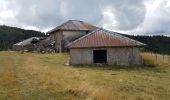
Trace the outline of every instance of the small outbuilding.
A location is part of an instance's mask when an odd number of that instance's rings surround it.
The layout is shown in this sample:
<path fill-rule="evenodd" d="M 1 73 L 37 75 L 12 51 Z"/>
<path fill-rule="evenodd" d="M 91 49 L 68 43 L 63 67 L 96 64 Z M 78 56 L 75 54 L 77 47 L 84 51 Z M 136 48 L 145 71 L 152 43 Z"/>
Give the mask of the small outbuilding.
<path fill-rule="evenodd" d="M 22 41 L 15 44 L 13 44 L 13 50 L 16 51 L 32 51 L 36 50 L 36 48 L 35 44 L 40 41 L 40 40 L 44 38 L 45 37 L 32 37 L 27 39 L 26 39 Z"/>
<path fill-rule="evenodd" d="M 70 64 L 95 64 L 99 63 L 111 65 L 115 65 L 132 66 L 136 65 L 140 66 L 143 65 L 142 60 L 142 58 L 140 54 L 140 47 L 146 45 L 142 43 L 121 35 L 119 33 L 113 32 L 103 29 L 99 28 L 80 38 L 68 44 L 68 46 L 70 50 Z"/>

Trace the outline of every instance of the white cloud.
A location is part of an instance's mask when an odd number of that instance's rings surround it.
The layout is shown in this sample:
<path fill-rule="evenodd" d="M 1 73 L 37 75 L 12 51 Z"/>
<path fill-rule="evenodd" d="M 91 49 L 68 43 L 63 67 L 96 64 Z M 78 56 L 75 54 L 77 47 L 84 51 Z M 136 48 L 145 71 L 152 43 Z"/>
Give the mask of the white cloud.
<path fill-rule="evenodd" d="M 34 30 L 41 31 L 35 26 L 26 26 L 23 28 L 30 30 Z"/>
<path fill-rule="evenodd" d="M 8 19 L 9 18 L 14 18 L 15 16 L 14 12 L 11 10 L 7 10 L 5 11 L 1 11 L 0 14 L 0 18 Z"/>
<path fill-rule="evenodd" d="M 119 31 L 117 32 L 133 33 L 137 34 L 140 33 L 144 34 L 145 33 L 153 33 L 151 34 L 162 33 L 168 35 L 170 31 L 168 27 L 170 24 L 170 0 L 0 0 L 0 24 L 4 24 L 28 29 L 32 29 L 44 31 L 47 31 L 53 27 L 55 27 L 63 22 L 68 21 L 66 20 L 73 19 L 82 20 L 98 26 L 103 27 L 110 30 Z"/>
<path fill-rule="evenodd" d="M 102 12 L 103 18 L 102 22 L 101 20 L 101 25 L 103 25 L 103 28 L 106 28 L 110 30 L 115 30 L 113 28 L 117 27 L 116 24 L 117 26 L 117 21 L 116 21 L 114 13 L 112 13 L 112 12 L 109 8 L 107 9 L 106 9 Z"/>
<path fill-rule="evenodd" d="M 144 33 L 147 34 L 160 34 L 169 35 L 170 33 L 170 28 L 169 30 L 170 22 L 170 12 L 169 10 L 170 8 L 166 6 L 167 4 L 167 0 L 156 0 L 158 1 L 154 1 L 150 4 L 146 4 L 147 11 L 145 20 L 144 21 L 139 27 L 133 30 L 132 31 L 132 32 L 144 34 Z"/>

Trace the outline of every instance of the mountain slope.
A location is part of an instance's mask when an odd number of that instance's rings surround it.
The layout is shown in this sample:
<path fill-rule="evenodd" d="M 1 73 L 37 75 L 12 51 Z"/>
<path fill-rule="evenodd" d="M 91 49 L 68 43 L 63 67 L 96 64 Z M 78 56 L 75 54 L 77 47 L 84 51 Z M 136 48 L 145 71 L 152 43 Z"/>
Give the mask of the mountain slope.
<path fill-rule="evenodd" d="M 38 37 L 45 36 L 45 34 L 41 32 L 37 31 L 30 30 L 26 30 L 18 28 L 6 26 L 0 26 L 0 50 L 6 50 L 11 48 L 13 44 L 26 39 L 32 37 Z M 150 52 L 165 54 L 170 54 L 170 37 L 164 36 L 137 36 L 121 34 L 122 35 L 126 36 L 133 39 L 137 40 L 146 44 L 148 45 L 144 47 L 144 50 Z"/>
<path fill-rule="evenodd" d="M 163 54 L 170 54 L 170 37 L 158 35 L 156 36 L 127 36 L 133 39 L 137 40 L 146 44 L 148 45 L 144 47 L 144 50 L 148 52 L 151 52 Z"/>
<path fill-rule="evenodd" d="M 0 26 L 0 50 L 6 50 L 11 48 L 13 44 L 28 38 L 31 37 L 38 37 L 45 36 L 45 34 L 41 32 L 37 31 L 30 30 L 26 30 L 18 28 L 6 26 L 2 25 L 4 26 Z"/>

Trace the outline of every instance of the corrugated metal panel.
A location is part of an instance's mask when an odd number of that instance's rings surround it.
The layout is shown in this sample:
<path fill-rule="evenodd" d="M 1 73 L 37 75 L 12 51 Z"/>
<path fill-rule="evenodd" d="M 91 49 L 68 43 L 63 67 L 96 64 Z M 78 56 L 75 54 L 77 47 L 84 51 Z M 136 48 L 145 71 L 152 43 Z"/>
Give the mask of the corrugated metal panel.
<path fill-rule="evenodd" d="M 50 34 L 58 30 L 73 30 L 76 31 L 74 30 L 79 31 L 92 31 L 96 29 L 97 27 L 90 24 L 86 23 L 82 21 L 72 20 L 70 20 L 57 27 L 53 29 L 46 33 Z"/>
<path fill-rule="evenodd" d="M 94 31 L 74 41 L 68 45 L 70 49 L 71 48 L 82 48 L 97 47 L 119 47 L 134 46 L 139 46 L 146 45 L 138 41 L 136 41 L 134 40 L 121 35 L 117 33 L 102 29 L 98 29 Z"/>

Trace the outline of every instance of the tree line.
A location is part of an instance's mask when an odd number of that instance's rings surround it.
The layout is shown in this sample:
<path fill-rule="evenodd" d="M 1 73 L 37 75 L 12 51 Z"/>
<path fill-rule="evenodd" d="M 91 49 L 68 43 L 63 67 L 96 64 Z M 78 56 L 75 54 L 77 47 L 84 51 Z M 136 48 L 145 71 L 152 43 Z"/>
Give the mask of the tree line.
<path fill-rule="evenodd" d="M 12 45 L 16 43 L 31 37 L 44 37 L 47 36 L 43 33 L 38 31 L 29 30 L 26 30 L 14 27 L 12 27 L 1 25 L 0 28 L 0 50 L 7 50 L 12 48 Z M 141 36 L 141 35 L 139 36 L 129 35 L 121 34 L 128 37 L 139 41 L 148 45 L 143 48 L 144 51 L 157 53 L 164 54 L 170 54 L 170 37 L 158 35 L 156 36 L 147 36 L 145 35 Z"/>
<path fill-rule="evenodd" d="M 1 25 L 0 28 L 0 50 L 7 50 L 12 48 L 12 45 L 16 43 L 31 37 L 44 37 L 45 35 L 44 33 L 37 31 L 29 30 L 25 30 L 20 28 L 5 26 L 6 25 Z"/>
<path fill-rule="evenodd" d="M 151 36 L 144 36 L 146 35 L 140 36 L 127 35 L 125 36 L 129 36 L 128 37 L 141 42 L 147 44 L 143 49 L 144 49 L 144 51 L 156 53 L 163 54 L 170 54 L 170 37 L 161 35 Z"/>

